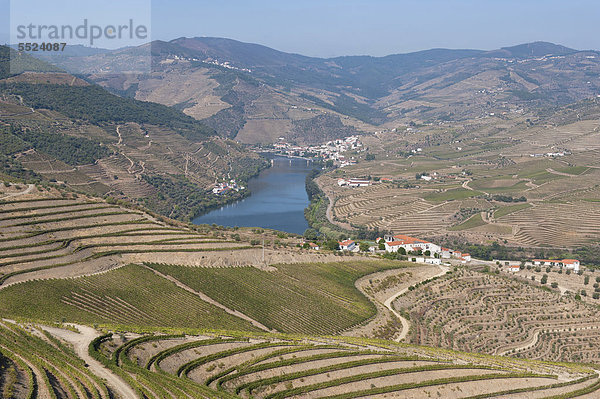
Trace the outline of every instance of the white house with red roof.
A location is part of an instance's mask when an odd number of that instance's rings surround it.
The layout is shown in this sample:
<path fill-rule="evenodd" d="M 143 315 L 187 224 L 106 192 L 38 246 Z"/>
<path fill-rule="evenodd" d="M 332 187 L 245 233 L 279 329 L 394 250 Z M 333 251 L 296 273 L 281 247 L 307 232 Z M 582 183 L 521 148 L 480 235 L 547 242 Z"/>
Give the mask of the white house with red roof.
<path fill-rule="evenodd" d="M 348 239 L 343 241 L 338 242 L 338 244 L 340 248 L 340 250 L 344 251 L 345 250 L 350 251 L 354 251 L 356 247 L 356 243 L 352 240 Z"/>
<path fill-rule="evenodd" d="M 563 259 L 562 261 L 563 265 L 565 268 L 575 270 L 573 271 L 578 272 L 580 267 L 580 263 L 578 260 L 572 259 Z"/>
<path fill-rule="evenodd" d="M 448 248 L 442 247 L 441 250 L 441 257 L 445 259 L 451 258 L 454 252 L 454 251 Z"/>
<path fill-rule="evenodd" d="M 384 238 L 386 242 L 385 244 L 387 252 L 397 252 L 400 248 L 404 248 L 406 252 L 415 251 L 421 250 L 423 252 L 430 251 L 431 255 L 441 252 L 441 246 L 432 243 L 427 241 L 412 237 L 404 235 L 393 235 L 395 236 L 385 235 Z"/>
<path fill-rule="evenodd" d="M 573 259 L 554 260 L 544 259 L 533 259 L 532 262 L 534 266 L 548 266 L 552 267 L 556 266 L 559 267 L 563 267 L 574 270 L 576 272 L 578 272 L 580 268 L 580 261 Z"/>

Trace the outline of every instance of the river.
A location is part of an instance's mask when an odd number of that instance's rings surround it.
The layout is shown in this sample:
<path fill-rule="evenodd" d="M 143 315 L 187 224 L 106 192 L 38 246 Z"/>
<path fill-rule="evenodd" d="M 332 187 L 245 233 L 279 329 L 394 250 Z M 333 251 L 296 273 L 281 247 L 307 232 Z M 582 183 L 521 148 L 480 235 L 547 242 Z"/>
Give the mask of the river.
<path fill-rule="evenodd" d="M 259 227 L 273 229 L 292 233 L 301 234 L 309 227 L 304 215 L 304 209 L 308 206 L 309 202 L 305 187 L 305 177 L 312 169 L 312 164 L 303 159 L 274 156 L 272 160 L 272 167 L 261 171 L 257 177 L 250 179 L 248 185 L 251 195 L 244 199 L 212 211 L 193 220 L 194 224 L 214 224 L 232 227 Z"/>

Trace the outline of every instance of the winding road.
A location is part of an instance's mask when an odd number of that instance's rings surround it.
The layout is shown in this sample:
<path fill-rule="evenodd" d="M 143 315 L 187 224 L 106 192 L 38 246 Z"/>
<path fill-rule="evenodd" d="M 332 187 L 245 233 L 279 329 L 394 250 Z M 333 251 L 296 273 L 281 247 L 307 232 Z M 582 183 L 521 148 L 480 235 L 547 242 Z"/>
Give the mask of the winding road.
<path fill-rule="evenodd" d="M 398 342 L 404 340 L 410 328 L 410 322 L 396 311 L 393 307 L 392 304 L 395 299 L 407 292 L 409 287 L 407 286 L 390 297 L 384 301 L 384 306 L 389 310 L 397 317 L 399 318 L 402 324 L 402 330 L 399 336 L 394 340 Z M 412 285 L 417 284 L 432 278 L 439 277 L 445 274 L 449 271 L 449 267 L 445 266 L 439 265 L 441 272 L 433 276 L 426 277 L 417 282 Z"/>
<path fill-rule="evenodd" d="M 11 193 L 7 194 L 2 197 L 0 197 L 0 199 L 4 199 L 8 198 L 15 197 L 28 194 L 29 193 L 35 188 L 35 185 L 33 184 L 29 184 L 27 188 L 23 191 L 15 193 Z"/>
<path fill-rule="evenodd" d="M 91 341 L 101 334 L 91 327 L 80 325 L 73 325 L 81 333 L 77 333 L 72 331 L 54 327 L 40 326 L 45 330 L 51 334 L 72 344 L 76 354 L 88 364 L 91 371 L 96 375 L 106 380 L 109 387 L 115 391 L 122 399 L 137 399 L 136 393 L 123 379 L 112 372 L 90 356 L 88 352 L 88 347 Z"/>

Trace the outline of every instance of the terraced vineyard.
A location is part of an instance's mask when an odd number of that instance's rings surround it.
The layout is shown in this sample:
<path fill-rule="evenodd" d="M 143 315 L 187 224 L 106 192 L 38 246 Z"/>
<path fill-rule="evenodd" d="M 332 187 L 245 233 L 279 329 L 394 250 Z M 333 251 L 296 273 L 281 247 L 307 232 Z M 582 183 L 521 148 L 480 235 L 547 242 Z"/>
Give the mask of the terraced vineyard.
<path fill-rule="evenodd" d="M 270 328 L 281 332 L 313 334 L 333 334 L 353 326 L 375 315 L 375 306 L 356 289 L 354 282 L 361 277 L 378 271 L 406 266 L 406 264 L 390 261 L 357 262 L 302 264 L 277 264 L 270 272 L 251 267 L 198 269 L 191 267 L 156 264 L 149 264 L 152 268 L 172 277 L 197 291 L 203 292 L 228 307 L 239 310 Z"/>
<path fill-rule="evenodd" d="M 450 275 L 445 276 L 409 292 L 395 301 L 394 306 L 409 315 L 414 325 L 409 334 L 410 342 L 481 353 L 510 355 L 532 359 L 597 363 L 600 359 L 597 348 L 600 343 L 600 313 L 597 307 L 574 299 L 570 294 L 562 295 L 558 292 L 514 280 L 507 277 L 465 269 L 459 269 Z"/>
<path fill-rule="evenodd" d="M 95 340 L 90 347 L 95 357 L 124 378 L 142 395 L 149 398 L 160 398 L 185 396 L 204 397 L 302 398 L 409 397 L 479 398 L 501 396 L 536 398 L 559 397 L 566 398 L 587 394 L 593 395 L 600 387 L 600 381 L 594 370 L 582 367 L 486 356 L 474 356 L 463 353 L 377 341 L 275 335 L 242 335 L 234 334 L 218 335 L 207 333 L 199 336 L 108 334 Z"/>
<path fill-rule="evenodd" d="M 597 238 L 600 234 L 600 202 L 578 201 L 572 201 L 568 203 L 541 203 L 531 207 L 510 213 L 499 218 L 498 222 L 508 223 L 517 227 L 516 240 L 521 243 L 533 246 L 552 246 L 575 247 L 587 245 L 597 242 Z M 531 221 L 540 221 L 535 224 Z M 546 217 L 553 214 L 551 218 Z"/>
<path fill-rule="evenodd" d="M 548 117 L 548 122 L 526 123 L 515 116 L 508 116 L 502 121 L 480 121 L 448 128 L 434 125 L 383 133 L 364 139 L 375 160 L 354 154 L 359 163 L 321 175 L 317 181 L 331 201 L 330 222 L 348 230 L 349 226 L 375 228 L 426 238 L 447 236 L 458 240 L 487 245 L 495 241 L 517 246 L 553 247 L 570 249 L 596 245 L 600 239 L 599 221 L 600 217 L 600 171 L 598 157 L 600 134 L 595 114 L 586 119 L 576 112 L 576 108 L 562 110 L 571 117 L 559 120 Z M 373 184 L 368 187 L 340 187 L 337 183 L 339 178 L 349 179 L 369 177 Z M 482 219 L 467 219 L 480 212 L 487 212 L 489 217 L 482 213 Z M 451 140 L 448 134 L 453 131 Z"/>
<path fill-rule="evenodd" d="M 253 253 L 249 243 L 231 240 L 226 237 L 179 227 L 163 222 L 142 211 L 130 209 L 96 200 L 62 197 L 54 195 L 41 196 L 37 193 L 32 193 L 29 198 L 0 201 L 0 282 L 4 285 L 33 278 L 54 277 L 65 277 L 99 272 L 126 263 L 133 258 L 137 261 L 152 258 L 152 254 L 170 254 L 170 259 L 185 258 L 192 252 L 209 266 L 218 258 L 225 259 L 221 264 L 235 263 L 236 251 Z M 253 261 L 254 256 L 247 254 L 245 258 Z"/>
<path fill-rule="evenodd" d="M 1 290 L 0 313 L 5 317 L 23 318 L 48 322 L 74 322 L 92 325 L 97 324 L 122 325 L 140 327 L 218 328 L 240 330 L 256 330 L 252 325 L 203 300 L 196 295 L 177 287 L 174 283 L 156 275 L 142 266 L 129 264 L 118 269 L 95 275 L 68 279 L 38 280 L 16 284 Z M 33 294 L 24 296 L 28 292 Z"/>
<path fill-rule="evenodd" d="M 72 348 L 53 337 L 42 329 L 30 327 L 26 330 L 10 322 L 2 321 L 0 325 L 0 360 L 2 364 L 1 383 L 2 397 L 23 399 L 38 398 L 84 398 L 105 399 L 114 398 L 114 393 L 103 380 L 89 370 L 83 360 L 76 355 Z"/>

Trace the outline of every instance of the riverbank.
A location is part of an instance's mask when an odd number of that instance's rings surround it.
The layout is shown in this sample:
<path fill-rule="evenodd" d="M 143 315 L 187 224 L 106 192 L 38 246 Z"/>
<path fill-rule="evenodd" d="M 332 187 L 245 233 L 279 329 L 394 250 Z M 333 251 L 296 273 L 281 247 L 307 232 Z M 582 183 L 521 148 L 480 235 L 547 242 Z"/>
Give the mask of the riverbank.
<path fill-rule="evenodd" d="M 304 215 L 304 210 L 309 203 L 305 185 L 305 177 L 312 169 L 312 164 L 304 159 L 275 156 L 270 159 L 271 167 L 263 170 L 255 177 L 249 180 L 247 184 L 247 190 L 250 194 L 242 200 L 221 206 L 194 219 L 193 224 L 214 224 L 232 227 L 256 227 L 272 229 L 295 234 L 302 234 L 309 227 Z"/>

